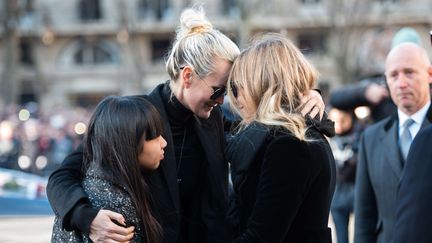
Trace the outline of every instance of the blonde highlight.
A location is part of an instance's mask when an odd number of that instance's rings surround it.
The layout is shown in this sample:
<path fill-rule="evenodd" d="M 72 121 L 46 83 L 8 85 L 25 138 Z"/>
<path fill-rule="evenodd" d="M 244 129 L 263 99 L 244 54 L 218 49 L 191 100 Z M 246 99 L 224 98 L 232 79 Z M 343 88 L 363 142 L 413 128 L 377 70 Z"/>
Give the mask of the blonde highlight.
<path fill-rule="evenodd" d="M 304 118 L 297 110 L 301 103 L 302 96 L 307 94 L 312 87 L 314 86 L 318 76 L 316 69 L 309 63 L 303 55 L 293 43 L 281 34 L 271 33 L 255 39 L 249 48 L 243 51 L 234 63 L 230 74 L 228 86 L 228 94 L 231 100 L 235 100 L 232 90 L 233 86 L 243 91 L 246 97 L 256 109 L 252 119 L 263 124 L 283 127 L 288 130 L 296 137 L 301 140 L 308 140 L 306 133 L 307 126 Z M 239 110 L 234 101 L 234 110 Z"/>

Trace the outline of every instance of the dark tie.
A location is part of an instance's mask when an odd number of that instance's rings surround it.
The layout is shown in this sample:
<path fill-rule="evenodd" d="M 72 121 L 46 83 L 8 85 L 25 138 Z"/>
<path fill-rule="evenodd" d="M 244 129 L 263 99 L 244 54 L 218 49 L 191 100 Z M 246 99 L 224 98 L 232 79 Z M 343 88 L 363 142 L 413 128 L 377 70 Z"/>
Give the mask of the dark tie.
<path fill-rule="evenodd" d="M 409 128 L 414 122 L 414 120 L 410 118 L 409 119 L 405 121 L 402 127 L 402 133 L 400 139 L 400 147 L 404 160 L 406 161 L 407 156 L 412 140 L 412 136 L 410 131 Z"/>

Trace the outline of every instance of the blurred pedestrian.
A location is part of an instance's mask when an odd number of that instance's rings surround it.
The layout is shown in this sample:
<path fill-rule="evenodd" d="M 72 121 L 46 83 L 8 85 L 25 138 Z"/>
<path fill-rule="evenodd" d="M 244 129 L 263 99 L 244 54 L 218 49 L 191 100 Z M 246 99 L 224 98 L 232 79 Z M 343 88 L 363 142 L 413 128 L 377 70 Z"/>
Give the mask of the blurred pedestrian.
<path fill-rule="evenodd" d="M 83 186 L 84 190 L 89 196 L 89 201 L 92 206 L 104 210 L 114 210 L 119 213 L 110 213 L 120 226 L 133 226 L 134 232 L 129 232 L 133 237 L 132 242 L 147 242 L 155 243 L 162 242 L 162 228 L 155 218 L 151 203 L 147 176 L 141 177 L 141 170 L 150 171 L 157 169 L 164 154 L 164 149 L 167 144 L 165 140 L 161 135 L 164 129 L 159 114 L 153 105 L 141 97 L 107 97 L 97 106 L 89 124 L 84 146 L 84 173 Z M 61 221 L 57 212 L 52 235 L 52 242 L 92 242 L 86 233 L 64 230 L 61 226 Z M 124 116 L 129 118 L 127 123 L 123 121 Z M 97 239 L 97 241 L 106 239 Z"/>
<path fill-rule="evenodd" d="M 327 227 L 331 200 L 335 184 L 335 166 L 330 147 L 324 136 L 324 132 L 333 133 L 333 123 L 329 122 L 328 131 L 323 127 L 319 129 L 313 125 L 312 119 L 305 119 L 298 110 L 303 95 L 308 93 L 316 82 L 317 74 L 315 70 L 291 41 L 279 34 L 268 34 L 258 39 L 235 60 L 229 79 L 228 94 L 232 103 L 241 116 L 243 124 L 242 129 L 231 141 L 227 153 L 228 158 L 232 165 L 234 193 L 231 198 L 229 216 L 235 229 L 234 242 L 288 242 L 317 243 L 322 242 L 331 243 L 331 230 Z"/>
<path fill-rule="evenodd" d="M 362 106 L 368 106 L 371 110 L 371 114 L 370 114 L 372 122 L 377 122 L 395 113 L 397 109 L 395 105 L 390 97 L 387 85 L 386 84 L 385 77 L 380 73 L 363 79 L 358 83 L 345 86 L 335 90 L 330 95 L 330 104 L 337 109 L 346 110 L 353 110 L 357 107 Z M 413 43 L 421 45 L 421 38 L 417 31 L 409 27 L 403 27 L 392 37 L 391 49 L 402 43 Z"/>
<path fill-rule="evenodd" d="M 394 233 L 394 228 L 397 191 L 410 143 L 419 130 L 429 125 L 432 120 L 432 110 L 430 106 L 430 98 L 429 85 L 432 80 L 432 67 L 425 49 L 414 43 L 404 43 L 398 45 L 391 50 L 387 57 L 385 65 L 385 74 L 391 97 L 398 109 L 397 115 L 389 117 L 366 129 L 361 139 L 360 144 L 355 188 L 355 243 L 390 242 Z"/>
<path fill-rule="evenodd" d="M 334 157 L 335 157 L 337 174 L 336 187 L 331 206 L 331 212 L 336 231 L 337 241 L 339 243 L 349 243 L 348 229 L 350 218 L 353 211 L 354 203 L 354 186 L 357 163 L 358 143 L 363 127 L 356 120 L 354 113 L 333 108 L 329 112 L 329 118 L 335 122 L 335 129 L 336 135 L 330 138 L 330 143 Z"/>

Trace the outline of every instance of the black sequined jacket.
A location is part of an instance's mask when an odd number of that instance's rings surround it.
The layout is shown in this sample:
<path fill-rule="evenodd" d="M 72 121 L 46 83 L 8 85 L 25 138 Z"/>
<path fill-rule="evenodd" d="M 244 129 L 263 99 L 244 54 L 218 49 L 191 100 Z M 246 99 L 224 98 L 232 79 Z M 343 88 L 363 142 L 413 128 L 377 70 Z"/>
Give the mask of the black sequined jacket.
<path fill-rule="evenodd" d="M 83 187 L 88 196 L 91 204 L 94 208 L 111 210 L 112 211 L 122 214 L 126 220 L 126 226 L 135 226 L 135 233 L 132 242 L 146 242 L 142 224 L 138 218 L 136 210 L 129 195 L 124 187 L 114 182 L 108 180 L 104 178 L 102 171 L 93 164 L 87 171 L 83 183 Z M 57 214 L 54 223 L 51 242 L 55 243 L 66 242 L 92 242 L 89 238 L 87 234 L 74 231 L 67 231 L 62 228 L 58 215 Z"/>

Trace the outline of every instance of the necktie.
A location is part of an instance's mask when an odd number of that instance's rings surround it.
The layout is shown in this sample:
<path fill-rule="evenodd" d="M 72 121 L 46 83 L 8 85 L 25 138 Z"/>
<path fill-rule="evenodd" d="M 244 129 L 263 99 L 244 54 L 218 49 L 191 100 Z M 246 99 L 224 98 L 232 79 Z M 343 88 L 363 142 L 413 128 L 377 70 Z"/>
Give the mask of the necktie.
<path fill-rule="evenodd" d="M 412 136 L 410 131 L 409 128 L 414 122 L 414 120 L 410 118 L 411 119 L 406 120 L 403 125 L 402 128 L 403 130 L 400 139 L 400 147 L 404 160 L 406 160 L 407 156 L 412 140 Z"/>

